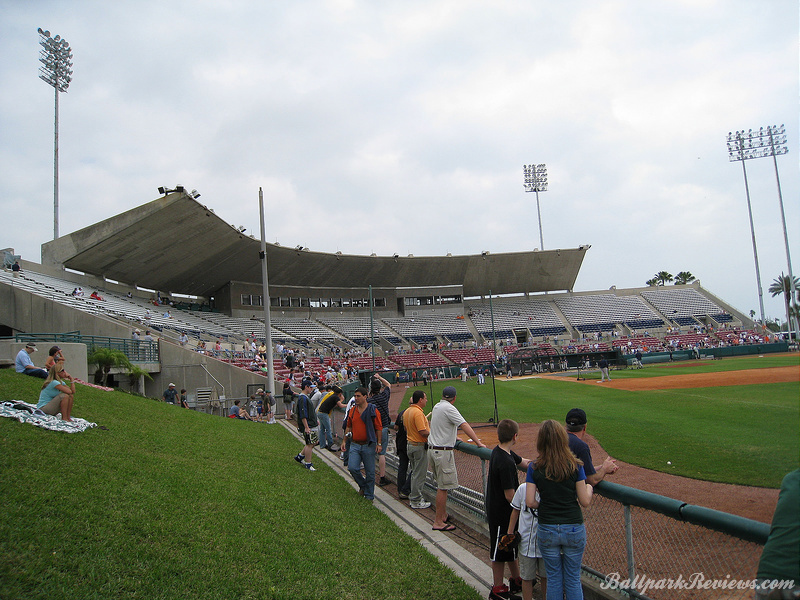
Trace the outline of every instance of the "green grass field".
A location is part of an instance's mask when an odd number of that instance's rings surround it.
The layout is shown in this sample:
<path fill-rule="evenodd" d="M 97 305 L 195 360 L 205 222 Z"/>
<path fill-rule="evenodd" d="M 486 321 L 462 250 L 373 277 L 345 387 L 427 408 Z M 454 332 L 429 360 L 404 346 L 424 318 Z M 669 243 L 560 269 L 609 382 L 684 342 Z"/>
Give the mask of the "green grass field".
<path fill-rule="evenodd" d="M 800 382 L 635 392 L 617 390 L 599 385 L 578 385 L 572 382 L 530 378 L 507 381 L 502 377 L 495 383 L 499 418 L 510 418 L 522 423 L 536 423 L 551 418 L 563 422 L 569 408 L 580 407 L 586 410 L 589 422 L 587 429 L 614 458 L 651 469 L 709 481 L 778 488 L 784 475 L 798 466 L 800 453 Z M 639 370 L 615 370 L 611 376 L 619 379 L 800 365 L 797 354 L 725 359 L 698 366 L 689 361 L 665 368 L 655 365 Z M 491 380 L 479 388 L 474 379 L 466 383 L 454 383 L 458 391 L 457 406 L 470 423 L 489 421 L 494 407 Z M 432 400 L 437 401 L 442 388 L 450 382 L 434 383 Z"/>
<path fill-rule="evenodd" d="M 306 471 L 292 459 L 301 446 L 282 426 L 224 419 L 117 392 L 105 392 L 79 386 L 73 414 L 109 427 L 73 434 L 47 431 L 6 418 L 0 419 L 0 495 L 4 501 L 0 526 L 0 598 L 10 599 L 237 599 L 295 599 L 432 598 L 458 600 L 480 596 L 368 502 L 359 497 L 342 477 L 317 459 L 315 473 Z M 37 398 L 42 381 L 0 370 L 0 400 Z"/>

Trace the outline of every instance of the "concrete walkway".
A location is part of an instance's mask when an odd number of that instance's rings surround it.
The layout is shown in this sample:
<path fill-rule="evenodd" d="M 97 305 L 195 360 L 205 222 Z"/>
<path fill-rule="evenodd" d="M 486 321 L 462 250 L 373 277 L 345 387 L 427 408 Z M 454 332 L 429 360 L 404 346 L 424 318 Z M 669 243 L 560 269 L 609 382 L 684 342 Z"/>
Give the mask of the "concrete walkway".
<path fill-rule="evenodd" d="M 472 552 L 466 549 L 452 537 L 462 531 L 461 527 L 452 534 L 432 530 L 432 521 L 425 518 L 425 513 L 433 514 L 432 508 L 422 511 L 412 510 L 407 503 L 403 503 L 386 490 L 376 485 L 373 505 L 389 517 L 394 523 L 428 550 L 482 596 L 488 595 L 492 580 L 491 567 Z M 358 488 L 342 461 L 338 458 L 338 454 L 315 448 L 314 455 L 314 462 L 322 461 L 339 473 L 357 492 Z M 278 421 L 302 443 L 302 439 L 293 421 Z M 488 560 L 488 550 L 481 550 L 486 554 Z M 472 535 L 476 535 L 470 530 L 466 530 Z"/>

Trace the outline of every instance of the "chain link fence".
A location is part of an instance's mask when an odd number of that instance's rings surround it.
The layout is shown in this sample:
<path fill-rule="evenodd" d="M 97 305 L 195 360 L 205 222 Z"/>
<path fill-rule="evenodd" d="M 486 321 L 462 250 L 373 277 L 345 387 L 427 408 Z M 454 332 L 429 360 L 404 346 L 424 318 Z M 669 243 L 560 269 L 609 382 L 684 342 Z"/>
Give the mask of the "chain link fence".
<path fill-rule="evenodd" d="M 769 525 L 700 507 L 691 506 L 679 501 L 604 481 L 597 487 L 590 507 L 583 510 L 587 533 L 587 544 L 583 560 L 584 579 L 595 580 L 595 587 L 616 589 L 625 596 L 646 600 L 712 600 L 753 598 L 752 585 L 763 545 L 769 532 Z M 456 461 L 460 488 L 449 493 L 449 500 L 481 521 L 485 521 L 484 495 L 490 451 L 457 441 Z M 387 456 L 387 465 L 396 471 L 397 461 L 392 445 Z M 435 483 L 429 471 L 426 482 L 428 493 L 435 494 Z"/>

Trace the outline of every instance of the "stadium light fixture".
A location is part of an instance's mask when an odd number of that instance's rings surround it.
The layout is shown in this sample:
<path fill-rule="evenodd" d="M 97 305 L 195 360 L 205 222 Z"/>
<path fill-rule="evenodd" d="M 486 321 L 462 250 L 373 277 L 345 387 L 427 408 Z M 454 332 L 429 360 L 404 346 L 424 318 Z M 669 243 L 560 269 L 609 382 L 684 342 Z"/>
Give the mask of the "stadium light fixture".
<path fill-rule="evenodd" d="M 54 240 L 59 238 L 59 190 L 58 167 L 58 143 L 59 105 L 58 98 L 59 92 L 66 92 L 72 79 L 72 61 L 73 55 L 69 43 L 59 35 L 52 38 L 49 31 L 38 28 L 41 48 L 39 61 L 44 65 L 39 68 L 39 78 L 54 88 L 55 100 L 54 141 Z"/>
<path fill-rule="evenodd" d="M 181 193 L 185 193 L 185 187 L 181 185 L 177 185 L 174 189 L 167 188 L 162 186 L 157 188 L 159 193 L 165 195 L 175 192 Z M 197 199 L 200 195 L 197 190 L 193 190 L 189 195 L 193 198 Z M 214 211 L 210 209 L 212 213 Z"/>
<path fill-rule="evenodd" d="M 526 192 L 535 192 L 536 198 L 538 220 L 540 237 L 540 248 L 544 251 L 541 216 L 539 198 L 539 192 L 547 191 L 547 169 L 545 164 L 530 165 L 523 165 L 524 181 L 524 187 Z"/>
<path fill-rule="evenodd" d="M 727 144 L 730 162 L 741 161 L 743 169 L 754 251 L 762 324 L 765 323 L 763 303 L 763 294 L 761 285 L 751 207 L 745 164 L 747 160 L 771 156 L 773 160 L 781 214 L 790 285 L 791 297 L 795 298 L 797 294 L 792 270 L 786 221 L 777 163 L 777 156 L 788 154 L 787 138 L 785 124 L 744 131 L 729 132 L 727 138 Z M 798 330 L 797 319 L 789 312 L 786 317 L 790 329 Z"/>

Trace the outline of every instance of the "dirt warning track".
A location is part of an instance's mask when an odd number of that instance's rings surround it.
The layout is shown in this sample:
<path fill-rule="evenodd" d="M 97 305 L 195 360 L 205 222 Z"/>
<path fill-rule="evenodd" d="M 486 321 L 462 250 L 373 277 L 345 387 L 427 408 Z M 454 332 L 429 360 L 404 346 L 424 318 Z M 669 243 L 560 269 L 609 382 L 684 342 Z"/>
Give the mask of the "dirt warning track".
<path fill-rule="evenodd" d="M 679 375 L 669 375 L 632 379 L 613 379 L 614 372 L 611 381 L 607 381 L 600 384 L 598 379 L 578 380 L 561 376 L 542 376 L 548 378 L 569 381 L 590 385 L 599 385 L 627 391 L 641 391 L 650 390 L 749 385 L 784 382 L 800 382 L 800 367 L 794 366 L 787 366 L 722 372 Z"/>

